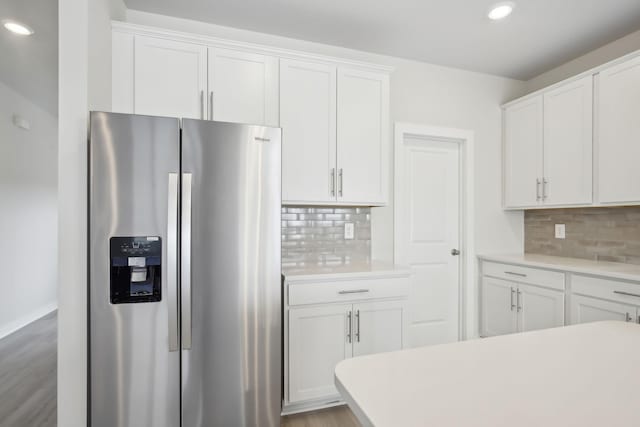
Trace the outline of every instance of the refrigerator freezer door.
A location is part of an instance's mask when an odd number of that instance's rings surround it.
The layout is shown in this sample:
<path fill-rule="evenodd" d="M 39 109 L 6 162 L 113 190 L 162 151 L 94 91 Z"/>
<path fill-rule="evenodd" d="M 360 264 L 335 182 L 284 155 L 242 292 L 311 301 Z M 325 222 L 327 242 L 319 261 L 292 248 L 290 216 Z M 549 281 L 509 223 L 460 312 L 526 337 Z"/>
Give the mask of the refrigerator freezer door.
<path fill-rule="evenodd" d="M 183 120 L 182 160 L 184 192 L 185 174 L 191 174 L 191 218 L 182 218 L 182 224 L 191 227 L 190 257 L 182 259 L 182 270 L 190 269 L 190 299 L 183 290 L 182 306 L 183 326 L 191 319 L 191 331 L 183 330 L 182 371 L 183 394 L 182 427 L 275 427 L 280 425 L 281 399 L 281 289 L 280 263 L 281 159 L 280 129 L 207 121 Z M 190 343 L 184 343 L 185 334 L 190 334 Z M 182 212 L 188 210 L 183 200 Z"/>
<path fill-rule="evenodd" d="M 175 119 L 95 112 L 91 114 L 90 161 L 89 299 L 90 303 L 90 418 L 92 427 L 177 427 L 180 422 L 180 354 L 178 350 L 177 253 L 178 182 L 180 145 L 179 121 Z M 161 287 L 151 295 L 144 284 L 151 279 Z M 110 301 L 110 286 L 117 281 L 117 297 Z M 159 260 L 156 252 L 161 247 Z"/>

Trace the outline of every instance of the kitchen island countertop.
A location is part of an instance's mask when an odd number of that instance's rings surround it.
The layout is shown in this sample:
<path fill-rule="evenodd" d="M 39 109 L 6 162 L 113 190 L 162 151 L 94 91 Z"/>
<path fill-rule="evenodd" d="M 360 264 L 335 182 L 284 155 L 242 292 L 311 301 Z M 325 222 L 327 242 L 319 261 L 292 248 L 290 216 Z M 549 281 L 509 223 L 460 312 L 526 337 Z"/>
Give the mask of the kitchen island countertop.
<path fill-rule="evenodd" d="M 572 426 L 590 427 L 638 425 L 640 418 L 640 324 L 609 321 L 578 325 L 373 355 L 344 360 L 337 365 L 335 372 L 336 385 L 344 398 L 364 426 L 388 427 L 461 426 L 505 427 Z"/>

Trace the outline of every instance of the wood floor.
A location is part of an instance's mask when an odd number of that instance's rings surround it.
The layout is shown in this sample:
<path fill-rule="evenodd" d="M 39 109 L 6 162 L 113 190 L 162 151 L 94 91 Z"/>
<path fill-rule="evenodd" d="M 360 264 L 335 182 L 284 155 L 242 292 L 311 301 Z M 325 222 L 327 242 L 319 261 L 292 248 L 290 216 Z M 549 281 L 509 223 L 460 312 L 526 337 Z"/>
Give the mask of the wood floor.
<path fill-rule="evenodd" d="M 330 409 L 300 414 L 290 415 L 282 418 L 281 427 L 360 427 L 359 423 L 347 406 L 338 406 Z"/>
<path fill-rule="evenodd" d="M 56 370 L 57 316 L 54 312 L 0 340 L 0 427 L 56 427 Z M 281 427 L 361 427 L 348 406 L 339 406 L 330 409 L 282 417 Z"/>
<path fill-rule="evenodd" d="M 40 319 L 12 334 L 0 340 L 0 427 L 47 427 L 56 425 L 56 391 L 57 317 L 55 312 Z"/>

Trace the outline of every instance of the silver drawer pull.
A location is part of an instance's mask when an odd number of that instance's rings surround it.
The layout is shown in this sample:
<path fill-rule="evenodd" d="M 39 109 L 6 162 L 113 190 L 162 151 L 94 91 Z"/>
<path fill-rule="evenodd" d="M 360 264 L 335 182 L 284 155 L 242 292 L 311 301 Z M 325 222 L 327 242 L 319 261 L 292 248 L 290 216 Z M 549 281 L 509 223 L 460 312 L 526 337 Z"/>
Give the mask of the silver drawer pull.
<path fill-rule="evenodd" d="M 353 290 L 341 291 L 337 292 L 342 295 L 347 294 L 354 294 L 363 293 L 367 293 L 370 291 L 367 289 L 359 289 L 357 290 Z"/>
<path fill-rule="evenodd" d="M 612 291 L 616 294 L 628 296 L 639 297 L 640 299 L 640 294 L 636 294 L 622 291 Z"/>
<path fill-rule="evenodd" d="M 505 274 L 514 275 L 514 276 L 523 277 L 527 277 L 527 275 L 525 274 L 514 272 L 509 271 L 505 271 Z"/>

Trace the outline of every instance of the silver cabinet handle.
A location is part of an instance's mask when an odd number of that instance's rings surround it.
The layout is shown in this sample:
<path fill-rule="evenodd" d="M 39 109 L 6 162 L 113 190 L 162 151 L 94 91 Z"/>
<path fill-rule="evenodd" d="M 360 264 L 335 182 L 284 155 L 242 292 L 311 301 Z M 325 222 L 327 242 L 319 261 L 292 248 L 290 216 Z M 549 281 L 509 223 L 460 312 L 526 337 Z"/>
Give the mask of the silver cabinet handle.
<path fill-rule="evenodd" d="M 212 90 L 210 93 L 209 102 L 210 106 L 209 113 L 209 120 L 213 120 L 214 98 L 214 93 Z"/>
<path fill-rule="evenodd" d="M 352 341 L 351 333 L 352 327 L 352 313 L 350 310 L 347 314 L 348 321 L 347 338 L 348 342 L 351 343 Z"/>
<path fill-rule="evenodd" d="M 512 286 L 511 289 L 511 297 L 510 301 L 511 305 L 511 311 L 513 311 L 516 307 L 516 305 L 514 303 L 514 296 L 516 292 L 514 288 Z"/>
<path fill-rule="evenodd" d="M 517 312 L 518 312 L 522 311 L 521 298 L 521 292 L 518 288 L 517 293 Z"/>
<path fill-rule="evenodd" d="M 541 180 L 538 178 L 536 178 L 536 200 L 539 201 L 541 200 L 540 189 L 541 184 Z"/>
<path fill-rule="evenodd" d="M 616 294 L 628 296 L 639 297 L 640 299 L 640 294 L 631 293 L 622 291 L 612 291 Z"/>
<path fill-rule="evenodd" d="M 169 333 L 169 351 L 174 352 L 179 350 L 178 318 L 178 273 L 177 269 L 178 259 L 177 255 L 178 251 L 178 173 L 170 173 L 168 179 L 168 200 L 167 223 L 167 240 L 166 244 L 167 262 L 167 297 L 168 301 Z"/>
<path fill-rule="evenodd" d="M 358 342 L 360 342 L 360 314 L 359 310 L 356 310 L 356 332 L 355 334 L 357 343 Z"/>
<path fill-rule="evenodd" d="M 205 119 L 204 110 L 205 112 L 204 99 L 204 92 L 202 89 L 200 92 L 200 117 L 203 121 Z"/>
<path fill-rule="evenodd" d="M 522 273 L 513 272 L 509 271 L 505 271 L 504 273 L 510 275 L 521 277 L 527 277 L 527 275 Z"/>
<path fill-rule="evenodd" d="M 547 188 L 548 182 L 546 178 L 543 178 L 542 185 L 542 199 L 544 202 L 547 198 L 548 197 L 547 192 Z"/>
<path fill-rule="evenodd" d="M 354 294 L 363 293 L 367 293 L 370 291 L 367 289 L 358 289 L 356 290 L 350 290 L 340 291 L 337 293 L 342 295 L 346 294 Z"/>
<path fill-rule="evenodd" d="M 181 285 L 182 293 L 181 297 L 182 313 L 181 332 L 182 330 L 182 347 L 185 351 L 191 349 L 192 339 L 192 311 L 191 266 L 191 243 L 192 231 L 191 226 L 192 204 L 192 173 L 183 173 L 182 178 L 182 206 L 181 229 L 182 234 L 181 247 Z"/>
<path fill-rule="evenodd" d="M 339 169 L 338 180 L 338 193 L 339 197 L 343 197 L 343 169 L 341 168 Z"/>
<path fill-rule="evenodd" d="M 330 172 L 330 193 L 332 197 L 335 196 L 335 175 L 336 171 L 335 168 L 332 168 Z"/>

